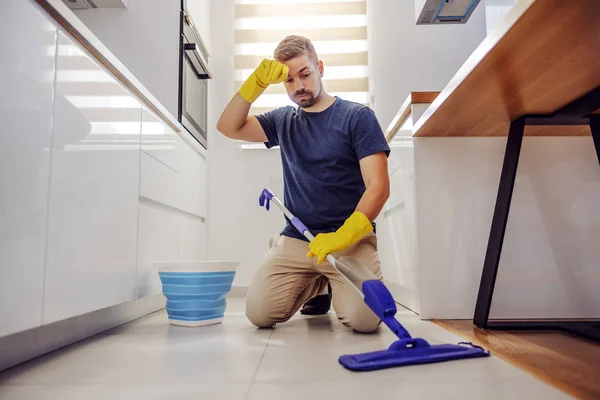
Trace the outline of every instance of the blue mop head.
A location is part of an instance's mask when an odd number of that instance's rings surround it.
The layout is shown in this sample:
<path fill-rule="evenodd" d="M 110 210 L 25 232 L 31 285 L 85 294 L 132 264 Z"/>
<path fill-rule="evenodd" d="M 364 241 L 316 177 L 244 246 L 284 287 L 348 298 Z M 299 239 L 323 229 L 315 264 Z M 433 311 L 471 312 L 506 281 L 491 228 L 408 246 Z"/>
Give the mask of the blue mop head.
<path fill-rule="evenodd" d="M 463 342 L 456 345 L 449 344 L 431 345 L 422 338 L 412 338 L 408 331 L 394 317 L 397 310 L 395 302 L 390 292 L 380 280 L 370 280 L 363 283 L 362 291 L 365 297 L 364 301 L 375 313 L 400 339 L 392 344 L 387 350 L 351 355 L 344 355 L 339 358 L 340 364 L 351 371 L 368 371 L 410 365 L 434 363 L 453 360 L 471 358 L 486 357 L 491 354 L 482 348 L 469 343 Z"/>
<path fill-rule="evenodd" d="M 367 353 L 351 355 L 344 355 L 339 358 L 339 363 L 346 368 L 353 371 L 369 371 L 402 366 L 435 363 L 454 360 L 470 358 L 486 357 L 490 355 L 489 351 L 485 351 L 483 348 L 464 342 L 467 346 L 449 344 L 431 345 L 426 341 L 420 338 L 397 340 L 386 350 L 376 351 Z"/>

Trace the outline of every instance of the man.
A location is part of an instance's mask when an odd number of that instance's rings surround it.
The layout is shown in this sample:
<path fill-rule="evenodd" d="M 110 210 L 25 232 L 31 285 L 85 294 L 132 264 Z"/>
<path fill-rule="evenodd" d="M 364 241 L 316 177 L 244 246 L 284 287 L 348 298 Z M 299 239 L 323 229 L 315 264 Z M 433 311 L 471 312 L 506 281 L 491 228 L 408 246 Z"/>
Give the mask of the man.
<path fill-rule="evenodd" d="M 280 236 L 274 242 L 253 280 L 247 296 L 246 314 L 250 321 L 258 327 L 269 328 L 290 318 L 307 302 L 331 287 L 334 309 L 340 322 L 360 332 L 374 332 L 381 322 L 344 279 L 325 258 L 329 252 L 335 256 L 349 255 L 382 279 L 373 221 L 380 212 L 389 195 L 387 160 L 390 150 L 373 112 L 366 106 L 329 95 L 324 89 L 321 80 L 325 69 L 309 39 L 293 35 L 282 40 L 274 51 L 274 60 L 264 60 L 245 82 L 224 110 L 216 128 L 228 138 L 265 143 L 266 147 L 280 146 L 284 177 L 284 203 L 316 236 L 311 245 L 288 221 Z M 282 82 L 290 99 L 300 107 L 287 106 L 256 116 L 248 116 L 251 105 L 269 85 Z"/>

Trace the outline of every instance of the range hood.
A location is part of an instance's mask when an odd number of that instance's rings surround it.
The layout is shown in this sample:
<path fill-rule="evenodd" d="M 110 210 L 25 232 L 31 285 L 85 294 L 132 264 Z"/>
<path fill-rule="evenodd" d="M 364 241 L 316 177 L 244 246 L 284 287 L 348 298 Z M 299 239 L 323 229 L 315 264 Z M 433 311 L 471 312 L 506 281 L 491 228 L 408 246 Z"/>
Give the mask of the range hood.
<path fill-rule="evenodd" d="M 128 4 L 128 0 L 61 0 L 70 8 L 76 10 L 86 9 L 103 8 L 127 8 Z"/>
<path fill-rule="evenodd" d="M 462 24 L 466 23 L 481 0 L 415 0 L 416 25 L 437 24 Z"/>

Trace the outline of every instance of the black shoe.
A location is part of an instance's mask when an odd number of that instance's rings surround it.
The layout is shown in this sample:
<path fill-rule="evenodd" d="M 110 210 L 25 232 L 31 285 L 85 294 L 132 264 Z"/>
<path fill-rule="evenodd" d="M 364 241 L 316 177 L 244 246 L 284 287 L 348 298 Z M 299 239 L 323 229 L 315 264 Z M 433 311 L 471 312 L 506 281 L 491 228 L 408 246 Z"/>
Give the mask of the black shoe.
<path fill-rule="evenodd" d="M 330 284 L 328 284 L 328 294 L 321 294 L 316 296 L 304 304 L 300 312 L 301 314 L 306 315 L 321 315 L 325 314 L 329 311 L 332 297 Z"/>

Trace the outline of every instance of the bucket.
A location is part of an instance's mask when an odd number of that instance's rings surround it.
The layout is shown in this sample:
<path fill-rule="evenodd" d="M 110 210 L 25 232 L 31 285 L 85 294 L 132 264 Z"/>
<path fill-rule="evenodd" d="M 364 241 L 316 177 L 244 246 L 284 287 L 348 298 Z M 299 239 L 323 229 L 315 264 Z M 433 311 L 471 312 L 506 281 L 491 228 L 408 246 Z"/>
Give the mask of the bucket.
<path fill-rule="evenodd" d="M 162 263 L 158 264 L 158 271 L 162 286 L 162 291 L 167 300 L 166 306 L 169 322 L 173 325 L 196 327 L 220 323 L 223 321 L 226 305 L 226 296 L 230 291 L 238 262 L 224 261 L 179 261 Z"/>

